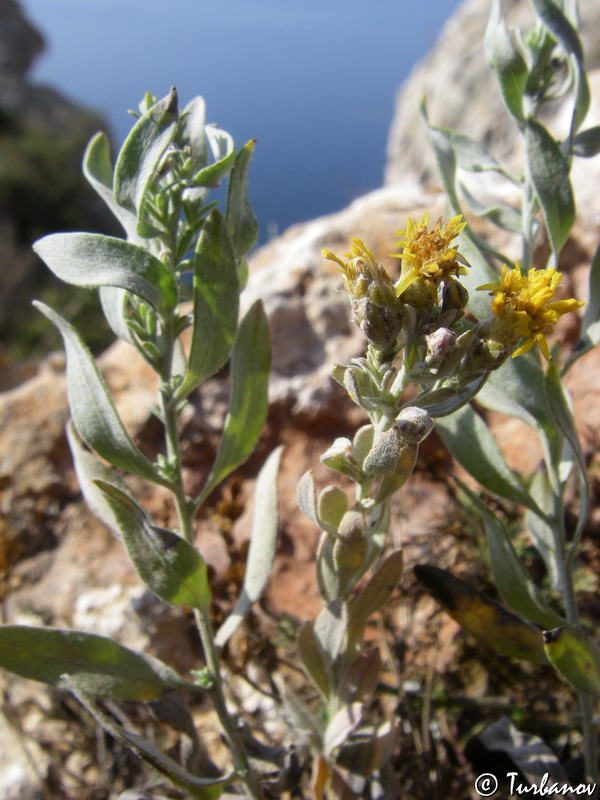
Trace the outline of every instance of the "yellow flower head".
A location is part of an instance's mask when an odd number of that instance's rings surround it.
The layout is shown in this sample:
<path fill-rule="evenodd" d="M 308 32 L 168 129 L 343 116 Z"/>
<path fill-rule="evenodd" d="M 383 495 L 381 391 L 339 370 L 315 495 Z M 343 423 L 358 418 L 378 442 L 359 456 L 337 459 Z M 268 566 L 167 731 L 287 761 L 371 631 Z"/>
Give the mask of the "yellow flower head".
<path fill-rule="evenodd" d="M 344 261 L 329 250 L 325 249 L 322 252 L 323 256 L 329 260 L 336 262 L 339 266 L 339 271 L 343 277 L 344 286 L 352 298 L 361 299 L 366 295 L 370 288 L 378 288 L 386 294 L 392 286 L 392 281 L 384 267 L 379 263 L 370 249 L 358 238 L 353 238 L 351 251 L 343 255 L 348 261 Z"/>
<path fill-rule="evenodd" d="M 510 269 L 505 265 L 498 283 L 485 284 L 478 289 L 489 290 L 494 298 L 491 307 L 495 316 L 504 322 L 503 328 L 507 334 L 517 339 L 523 337 L 527 340 L 512 354 L 514 358 L 527 352 L 537 343 L 546 360 L 550 358 L 549 348 L 545 337 L 552 333 L 554 327 L 562 315 L 575 310 L 585 304 L 572 298 L 564 300 L 552 300 L 563 275 L 554 269 L 530 269 L 526 276 L 522 275 L 520 264 L 516 262 L 515 269 Z"/>
<path fill-rule="evenodd" d="M 447 283 L 451 276 L 466 274 L 468 264 L 451 243 L 467 224 L 460 215 L 456 216 L 443 226 L 441 218 L 431 231 L 428 227 L 428 215 L 426 213 L 419 224 L 409 217 L 406 229 L 398 232 L 402 238 L 395 244 L 403 248 L 400 253 L 390 255 L 401 260 L 401 275 L 396 287 L 396 296 L 401 296 L 411 284 L 419 281 L 427 288 L 434 304 L 438 303 L 438 288 L 441 283 Z"/>

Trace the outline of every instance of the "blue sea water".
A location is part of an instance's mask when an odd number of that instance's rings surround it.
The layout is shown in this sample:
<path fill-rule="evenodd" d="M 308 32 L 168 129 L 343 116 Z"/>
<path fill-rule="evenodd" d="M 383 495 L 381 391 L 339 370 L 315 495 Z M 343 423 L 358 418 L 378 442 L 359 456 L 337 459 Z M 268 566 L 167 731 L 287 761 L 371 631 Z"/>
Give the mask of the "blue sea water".
<path fill-rule="evenodd" d="M 135 107 L 146 91 L 162 97 L 175 84 L 182 105 L 199 93 L 206 99 L 208 119 L 231 133 L 239 146 L 252 137 L 257 139 L 249 194 L 261 225 L 261 241 L 290 225 L 344 208 L 352 199 L 382 184 L 387 137 L 394 109 L 394 94 L 417 61 L 430 49 L 459 0 L 428 0 L 418 3 L 407 0 L 139 0 L 21 0 L 26 13 L 47 39 L 48 47 L 31 72 L 36 82 L 54 85 L 72 99 L 104 112 L 117 143 L 123 140 L 133 121 L 125 110 Z"/>

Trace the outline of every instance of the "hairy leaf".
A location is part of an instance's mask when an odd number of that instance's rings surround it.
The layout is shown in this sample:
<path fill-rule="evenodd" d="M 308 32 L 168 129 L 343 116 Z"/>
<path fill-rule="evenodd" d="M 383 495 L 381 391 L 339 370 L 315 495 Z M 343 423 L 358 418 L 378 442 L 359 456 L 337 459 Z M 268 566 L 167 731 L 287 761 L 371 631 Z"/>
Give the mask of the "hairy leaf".
<path fill-rule="evenodd" d="M 492 8 L 485 34 L 484 43 L 487 60 L 495 71 L 505 105 L 511 114 L 519 121 L 523 120 L 523 97 L 528 75 L 528 68 L 525 60 L 515 43 L 502 18 L 501 8 L 499 0 L 493 0 Z"/>
<path fill-rule="evenodd" d="M 114 181 L 114 195 L 117 203 L 135 214 L 140 219 L 144 199 L 155 176 L 165 151 L 173 140 L 177 132 L 178 110 L 178 100 L 176 91 L 173 87 L 167 96 L 153 105 L 136 123 L 129 134 L 120 151 L 115 168 Z"/>
<path fill-rule="evenodd" d="M 483 486 L 491 492 L 542 514 L 521 483 L 518 477 L 508 466 L 496 442 L 487 425 L 471 406 L 465 406 L 457 411 L 451 416 L 436 421 L 436 427 L 446 445 L 462 466 Z"/>
<path fill-rule="evenodd" d="M 229 358 L 234 342 L 238 322 L 239 300 L 239 285 L 235 255 L 226 225 L 218 210 L 214 208 L 203 227 L 194 256 L 194 321 L 187 376 L 177 396 L 185 397 L 190 390 L 216 373 Z"/>
<path fill-rule="evenodd" d="M 516 553 L 508 532 L 502 520 L 492 513 L 466 485 L 459 481 L 463 491 L 467 494 L 477 514 L 482 519 L 488 545 L 490 565 L 496 586 L 503 601 L 520 614 L 528 621 L 546 628 L 564 624 L 565 620 L 550 608 L 543 601 L 535 584 L 519 559 Z"/>
<path fill-rule="evenodd" d="M 278 447 L 267 458 L 257 478 L 254 500 L 254 511 L 250 542 L 241 594 L 234 608 L 217 633 L 215 640 L 218 646 L 223 646 L 260 596 L 270 576 L 276 549 L 278 525 L 278 507 L 277 478 L 282 449 Z"/>
<path fill-rule="evenodd" d="M 255 146 L 255 140 L 250 140 L 238 153 L 229 179 L 226 216 L 227 225 L 232 237 L 235 254 L 239 260 L 256 242 L 259 230 L 257 220 L 253 212 L 247 196 L 247 189 L 248 175 L 251 157 Z"/>
<path fill-rule="evenodd" d="M 542 125 L 533 119 L 527 119 L 525 130 L 526 155 L 528 172 L 541 208 L 547 233 L 556 263 L 560 251 L 565 243 L 570 232 L 575 218 L 575 205 L 570 180 L 569 169 L 559 145 Z"/>
<path fill-rule="evenodd" d="M 113 404 L 103 379 L 100 374 L 93 358 L 73 327 L 57 313 L 43 303 L 33 303 L 59 330 L 63 339 L 67 358 L 67 385 L 69 405 L 75 426 L 86 443 L 99 455 L 110 463 L 148 480 L 166 485 L 165 480 L 131 440 Z"/>
<path fill-rule="evenodd" d="M 48 235 L 34 243 L 34 249 L 55 275 L 65 282 L 78 286 L 91 288 L 104 287 L 117 287 L 134 293 L 157 309 L 173 309 L 177 302 L 177 288 L 174 278 L 161 261 L 143 248 L 120 239 L 99 234 L 77 233 L 60 233 Z"/>
<path fill-rule="evenodd" d="M 190 687 L 175 671 L 156 659 L 129 649 L 108 638 L 74 630 L 30 627 L 18 625 L 0 626 L 0 666 L 22 677 L 69 689 L 77 689 L 98 697 L 127 700 L 154 700 L 173 689 Z"/>
<path fill-rule="evenodd" d="M 204 612 L 210 608 L 211 597 L 206 564 L 198 551 L 187 541 L 172 531 L 154 526 L 144 511 L 133 498 L 117 487 L 97 478 L 94 482 L 104 494 L 118 524 L 121 535 L 129 556 L 140 577 L 153 592 L 172 606 L 190 606 Z"/>
<path fill-rule="evenodd" d="M 268 385 L 271 351 L 268 323 L 261 301 L 256 301 L 240 323 L 231 359 L 231 379 L 232 383 L 230 407 L 218 453 L 209 477 L 197 501 L 197 505 L 201 504 L 211 491 L 250 455 L 256 444 L 265 422 L 268 408 Z"/>

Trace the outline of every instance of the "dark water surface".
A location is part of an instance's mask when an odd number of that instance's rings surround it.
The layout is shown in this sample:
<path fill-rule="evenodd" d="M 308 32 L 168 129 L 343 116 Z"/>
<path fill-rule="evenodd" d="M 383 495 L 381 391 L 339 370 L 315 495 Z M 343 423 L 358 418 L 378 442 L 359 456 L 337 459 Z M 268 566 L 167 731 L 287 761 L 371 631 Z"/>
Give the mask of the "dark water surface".
<path fill-rule="evenodd" d="M 182 105 L 199 93 L 207 102 L 207 121 L 217 123 L 233 135 L 238 146 L 251 138 L 258 139 L 249 193 L 261 225 L 261 241 L 294 223 L 341 209 L 354 198 L 381 185 L 387 137 L 392 117 L 395 92 L 418 60 L 433 46 L 442 26 L 458 4 L 456 0 L 286 0 L 26 0 L 22 0 L 26 13 L 47 38 L 48 48 L 33 70 L 34 81 L 55 85 L 69 97 L 104 112 L 117 142 L 123 139 L 133 121 L 125 110 L 134 108 L 147 90 L 161 97 L 175 84 Z"/>

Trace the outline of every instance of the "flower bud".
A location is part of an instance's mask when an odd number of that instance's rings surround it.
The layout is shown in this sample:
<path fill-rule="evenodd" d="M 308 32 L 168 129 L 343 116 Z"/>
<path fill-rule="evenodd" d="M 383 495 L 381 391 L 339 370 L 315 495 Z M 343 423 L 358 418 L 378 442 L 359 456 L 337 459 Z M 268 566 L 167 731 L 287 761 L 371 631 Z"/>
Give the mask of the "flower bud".
<path fill-rule="evenodd" d="M 350 591 L 353 585 L 355 576 L 357 576 L 362 568 L 368 551 L 367 525 L 363 515 L 356 511 L 347 511 L 342 518 L 338 530 L 338 536 L 333 547 L 333 561 L 339 576 L 339 594 L 345 594 Z"/>
<path fill-rule="evenodd" d="M 427 345 L 428 356 L 434 359 L 438 359 L 442 358 L 451 352 L 454 348 L 456 344 L 456 335 L 451 329 L 444 327 L 439 327 L 430 334 L 425 337 Z"/>
<path fill-rule="evenodd" d="M 372 477 L 380 475 L 392 475 L 395 473 L 398 460 L 402 447 L 402 436 L 399 430 L 395 426 L 384 432 L 376 432 L 371 449 L 363 463 L 363 472 L 367 475 Z"/>
<path fill-rule="evenodd" d="M 417 407 L 405 407 L 398 415 L 394 424 L 394 428 L 397 429 L 401 437 L 402 442 L 406 444 L 418 444 L 426 438 L 433 428 L 434 423 L 428 412 L 424 409 Z"/>

